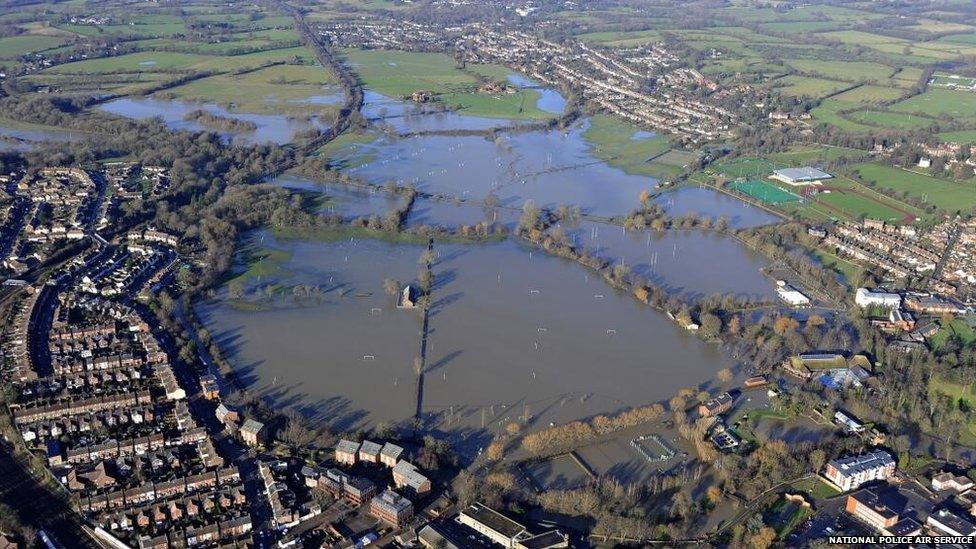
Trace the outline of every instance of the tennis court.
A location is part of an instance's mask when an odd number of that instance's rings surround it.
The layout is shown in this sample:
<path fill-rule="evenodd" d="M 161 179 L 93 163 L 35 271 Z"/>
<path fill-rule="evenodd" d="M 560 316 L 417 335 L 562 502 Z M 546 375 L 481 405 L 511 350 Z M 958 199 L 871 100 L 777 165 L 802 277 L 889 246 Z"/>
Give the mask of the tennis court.
<path fill-rule="evenodd" d="M 767 204 L 781 204 L 801 201 L 800 197 L 776 186 L 759 180 L 747 180 L 749 181 L 735 182 L 729 186 L 738 191 L 746 194 Z"/>

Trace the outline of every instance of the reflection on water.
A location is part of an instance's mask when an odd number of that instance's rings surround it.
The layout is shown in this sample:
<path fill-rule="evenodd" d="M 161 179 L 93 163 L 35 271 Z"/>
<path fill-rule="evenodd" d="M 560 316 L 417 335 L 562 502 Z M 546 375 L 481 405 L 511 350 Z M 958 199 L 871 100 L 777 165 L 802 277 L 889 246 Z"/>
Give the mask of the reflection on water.
<path fill-rule="evenodd" d="M 106 103 L 99 108 L 110 113 L 136 119 L 146 119 L 159 116 L 167 126 L 176 130 L 203 131 L 213 131 L 195 121 L 184 120 L 185 115 L 200 108 L 215 115 L 254 123 L 258 127 L 252 132 L 233 133 L 216 131 L 229 140 L 245 144 L 257 144 L 270 142 L 284 144 L 291 141 L 296 132 L 313 128 L 326 129 L 326 126 L 314 119 L 310 122 L 299 121 L 280 115 L 236 113 L 214 104 L 209 103 L 205 104 L 152 98 L 126 98 L 117 99 Z"/>
<path fill-rule="evenodd" d="M 624 231 L 622 227 L 584 221 L 564 229 L 575 245 L 592 251 L 600 257 L 609 258 L 626 265 L 635 273 L 672 292 L 695 298 L 716 294 L 734 294 L 740 296 L 774 298 L 772 282 L 759 271 L 769 263 L 762 257 L 731 237 L 719 234 L 696 231 Z"/>
<path fill-rule="evenodd" d="M 77 139 L 83 135 L 81 132 L 75 132 L 64 130 L 37 128 L 22 128 L 11 126 L 7 126 L 0 123 L 0 135 L 8 139 L 0 139 L 0 150 L 25 151 L 32 150 L 34 142 L 52 141 L 53 142 L 66 142 Z"/>
<path fill-rule="evenodd" d="M 508 241 L 500 244 L 436 246 L 435 289 L 421 414 L 430 427 L 469 434 L 498 428 L 526 414 L 540 426 L 668 398 L 679 388 L 699 384 L 729 362 L 713 347 L 707 346 L 660 315 L 609 289 L 602 280 L 574 263 L 542 254 Z M 314 417 L 332 421 L 341 429 L 387 420 L 408 420 L 416 410 L 416 384 L 411 365 L 419 350 L 420 313 L 395 308 L 393 298 L 384 293 L 384 278 L 413 281 L 422 247 L 361 240 L 325 243 L 276 240 L 261 232 L 262 245 L 289 251 L 291 257 L 277 283 L 318 285 L 327 290 L 322 303 L 293 307 L 288 291 L 272 311 L 254 313 L 232 307 L 223 297 L 198 306 L 211 332 L 230 350 L 244 380 L 278 405 L 296 405 Z M 480 444 L 486 439 L 472 436 L 468 444 Z"/>

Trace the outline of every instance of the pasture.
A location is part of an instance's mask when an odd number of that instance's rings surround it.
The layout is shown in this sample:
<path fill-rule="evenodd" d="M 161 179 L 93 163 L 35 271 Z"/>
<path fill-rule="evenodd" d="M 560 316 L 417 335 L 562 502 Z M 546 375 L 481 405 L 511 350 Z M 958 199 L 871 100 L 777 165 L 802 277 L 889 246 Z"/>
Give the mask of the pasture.
<path fill-rule="evenodd" d="M 629 173 L 641 175 L 652 175 L 660 174 L 647 160 L 667 152 L 670 146 L 667 139 L 662 135 L 642 136 L 637 134 L 638 128 L 606 115 L 597 114 L 591 118 L 589 126 L 583 134 L 584 139 L 591 145 L 593 155 Z"/>
<path fill-rule="evenodd" d="M 967 211 L 976 206 L 976 189 L 972 185 L 944 180 L 920 173 L 874 163 L 866 163 L 855 166 L 855 172 L 860 179 L 873 183 L 879 187 L 905 193 L 924 199 L 935 206 L 948 212 Z"/>
<path fill-rule="evenodd" d="M 231 74 L 219 75 L 198 80 L 166 91 L 166 95 L 176 99 L 223 104 L 234 104 L 237 111 L 256 113 L 272 113 L 314 111 L 329 108 L 325 102 L 316 101 L 317 97 L 327 96 L 336 92 L 336 88 L 331 87 L 335 82 L 333 75 L 323 67 L 311 65 L 278 65 L 238 75 Z"/>
<path fill-rule="evenodd" d="M 894 68 L 879 63 L 869 62 L 860 62 L 811 59 L 787 59 L 786 63 L 798 71 L 837 80 L 842 80 L 852 82 L 858 82 L 875 80 L 879 81 L 890 77 L 894 73 Z"/>
<path fill-rule="evenodd" d="M 894 111 L 923 114 L 932 116 L 947 115 L 951 116 L 976 119 L 976 93 L 938 88 L 930 89 L 923 93 L 894 104 L 889 108 Z"/>

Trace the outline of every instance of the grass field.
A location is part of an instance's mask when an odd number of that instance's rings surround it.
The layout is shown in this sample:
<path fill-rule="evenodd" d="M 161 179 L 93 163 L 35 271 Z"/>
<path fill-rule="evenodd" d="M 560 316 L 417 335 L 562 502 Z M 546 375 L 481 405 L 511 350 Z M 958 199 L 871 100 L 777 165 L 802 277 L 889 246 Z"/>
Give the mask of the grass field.
<path fill-rule="evenodd" d="M 940 321 L 941 328 L 939 332 L 931 338 L 930 343 L 934 349 L 938 349 L 942 348 L 950 337 L 957 337 L 963 346 L 969 345 L 976 341 L 976 332 L 964 319 L 956 319 L 944 326 Z"/>
<path fill-rule="evenodd" d="M 735 182 L 729 185 L 733 189 L 746 194 L 767 204 L 775 205 L 800 201 L 802 198 L 776 186 L 766 182 L 758 180 L 749 180 L 741 182 Z"/>
<path fill-rule="evenodd" d="M 856 121 L 888 128 L 901 129 L 909 129 L 922 128 L 930 126 L 936 122 L 934 119 L 914 114 L 875 110 L 866 110 L 852 113 L 848 115 L 850 119 Z"/>
<path fill-rule="evenodd" d="M 961 130 L 963 131 L 941 132 L 938 137 L 944 142 L 969 143 L 976 143 L 976 130 Z"/>
<path fill-rule="evenodd" d="M 85 60 L 52 67 L 45 73 L 90 74 L 121 72 L 163 72 L 201 70 L 226 71 L 249 67 L 256 67 L 272 61 L 293 61 L 297 59 L 307 62 L 312 62 L 312 53 L 303 46 L 235 56 L 220 56 L 167 52 L 141 52 L 112 57 Z"/>
<path fill-rule="evenodd" d="M 309 113 L 332 109 L 327 105 L 310 102 L 309 98 L 334 94 L 338 89 L 326 87 L 336 83 L 333 75 L 323 67 L 310 65 L 278 65 L 240 75 L 220 75 L 202 79 L 166 91 L 165 96 L 185 100 L 219 103 L 225 105 L 233 103 L 237 111 L 256 113 Z"/>
<path fill-rule="evenodd" d="M 473 92 L 455 92 L 439 95 L 438 101 L 456 108 L 468 114 L 495 118 L 516 119 L 543 119 L 554 118 L 553 114 L 540 109 L 536 106 L 540 96 L 539 91 L 528 89 L 530 90 L 521 90 L 514 94 L 504 94 L 496 95 Z"/>
<path fill-rule="evenodd" d="M 465 91 L 478 83 L 476 78 L 458 69 L 453 58 L 445 54 L 433 53 L 419 53 L 384 50 L 342 50 L 345 56 L 353 68 L 361 77 L 366 87 L 388 96 L 397 97 L 405 97 L 420 89 L 435 93 L 447 93 L 453 91 Z"/>
<path fill-rule="evenodd" d="M 836 489 L 825 482 L 819 476 L 815 476 L 797 482 L 792 485 L 793 489 L 804 492 L 816 499 L 822 499 L 834 496 L 840 493 Z"/>
<path fill-rule="evenodd" d="M 904 91 L 896 88 L 870 85 L 863 85 L 854 89 L 846 91 L 831 98 L 832 100 L 849 103 L 863 104 L 870 103 L 878 103 L 890 101 L 897 99 L 905 95 Z"/>
<path fill-rule="evenodd" d="M 856 166 L 855 171 L 861 179 L 875 183 L 879 187 L 893 190 L 897 192 L 906 192 L 911 195 L 919 197 L 926 197 L 929 202 L 948 212 L 967 211 L 976 206 L 976 189 L 971 185 L 963 183 L 957 183 L 906 170 L 874 163 L 865 163 Z"/>
<path fill-rule="evenodd" d="M 476 65 L 460 69 L 452 57 L 438 53 L 423 53 L 383 50 L 344 50 L 344 54 L 367 88 L 388 96 L 400 98 L 407 97 L 419 89 L 438 95 L 438 100 L 448 105 L 459 106 L 464 113 L 476 116 L 515 119 L 538 119 L 553 118 L 553 114 L 540 110 L 536 104 L 540 94 L 534 90 L 521 90 L 517 93 L 497 95 L 477 92 L 479 81 L 477 74 L 493 80 L 500 80 L 512 71 L 498 65 Z"/>
<path fill-rule="evenodd" d="M 954 403 L 961 408 L 969 410 L 976 408 L 976 386 L 971 385 L 967 386 L 959 383 L 952 382 L 938 376 L 930 377 L 928 389 L 930 394 L 942 394 L 952 399 Z M 976 419 L 972 419 L 966 425 L 960 434 L 959 439 L 961 443 L 970 445 L 976 443 Z"/>
<path fill-rule="evenodd" d="M 885 79 L 891 76 L 894 71 L 892 67 L 875 62 L 828 61 L 816 59 L 787 59 L 786 62 L 795 69 L 801 72 L 810 73 L 832 79 L 856 82 Z"/>
<path fill-rule="evenodd" d="M 816 200 L 850 213 L 856 218 L 860 216 L 894 222 L 904 219 L 904 214 L 896 210 L 864 196 L 852 192 L 832 191 L 818 194 Z"/>
<path fill-rule="evenodd" d="M 858 123 L 847 118 L 840 112 L 853 108 L 853 104 L 838 101 L 833 98 L 822 100 L 820 104 L 809 112 L 817 122 L 829 124 L 847 132 L 854 133 L 863 133 L 875 130 L 872 126 Z"/>
<path fill-rule="evenodd" d="M 850 83 L 811 77 L 791 75 L 774 81 L 774 88 L 780 93 L 789 97 L 801 97 L 822 98 L 837 92 L 851 86 Z"/>
<path fill-rule="evenodd" d="M 865 269 L 832 253 L 821 250 L 817 250 L 813 253 L 820 261 L 823 266 L 834 270 L 842 274 L 847 282 L 856 281 L 857 275 Z"/>
<path fill-rule="evenodd" d="M 976 93 L 944 89 L 930 89 L 923 93 L 892 105 L 890 109 L 896 111 L 914 113 L 920 113 L 935 116 L 943 114 L 958 117 L 976 119 Z"/>
<path fill-rule="evenodd" d="M 626 123 L 605 115 L 596 115 L 591 118 L 590 123 L 583 136 L 592 147 L 593 155 L 632 174 L 660 177 L 662 172 L 647 160 L 669 150 L 670 145 L 665 137 L 658 135 L 640 138 L 634 138 L 638 129 Z"/>
<path fill-rule="evenodd" d="M 55 36 L 33 35 L 22 35 L 9 37 L 0 38 L 0 59 L 15 59 L 27 54 L 44 50 L 55 48 L 64 44 L 67 42 L 64 38 Z"/>
<path fill-rule="evenodd" d="M 836 160 L 842 158 L 856 157 L 866 155 L 867 151 L 836 146 L 796 145 L 785 151 L 770 154 L 769 156 L 774 162 L 796 166 L 813 164 Z"/>
<path fill-rule="evenodd" d="M 749 157 L 747 158 L 739 158 L 726 162 L 719 162 L 709 166 L 712 171 L 730 178 L 751 178 L 760 179 L 767 176 L 776 169 L 787 167 L 783 164 L 779 164 L 763 158 Z"/>

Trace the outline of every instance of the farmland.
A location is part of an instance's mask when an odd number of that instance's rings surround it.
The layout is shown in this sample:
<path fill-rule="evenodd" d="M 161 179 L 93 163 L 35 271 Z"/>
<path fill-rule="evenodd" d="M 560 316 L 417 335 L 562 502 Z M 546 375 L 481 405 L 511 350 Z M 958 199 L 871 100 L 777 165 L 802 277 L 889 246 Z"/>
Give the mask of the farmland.
<path fill-rule="evenodd" d="M 922 94 L 907 99 L 891 106 L 891 110 L 909 113 L 919 113 L 932 116 L 947 115 L 955 117 L 970 118 L 976 120 L 976 94 L 969 92 L 960 91 L 938 88 L 940 89 L 931 89 Z"/>
<path fill-rule="evenodd" d="M 500 80 L 500 76 L 511 72 L 503 67 L 490 65 L 466 67 L 463 71 L 450 56 L 438 53 L 421 53 L 385 50 L 344 50 L 344 54 L 352 67 L 357 71 L 366 87 L 387 96 L 404 99 L 417 91 L 425 91 L 434 95 L 445 104 L 459 108 L 466 114 L 495 118 L 544 119 L 554 115 L 541 110 L 536 105 L 540 94 L 534 90 L 520 90 L 515 93 L 493 94 L 476 92 L 482 79 Z"/>
<path fill-rule="evenodd" d="M 176 99 L 216 103 L 226 105 L 233 104 L 235 109 L 243 112 L 258 113 L 291 111 L 298 113 L 327 109 L 329 105 L 316 103 L 315 98 L 335 93 L 335 88 L 329 87 L 335 83 L 332 75 L 321 67 L 312 65 L 277 65 L 271 67 L 238 75 L 233 74 L 219 75 L 202 79 L 168 90 L 165 95 Z"/>
<path fill-rule="evenodd" d="M 639 136 L 638 129 L 609 117 L 600 115 L 592 118 L 589 126 L 582 136 L 591 144 L 594 155 L 633 174 L 658 176 L 662 174 L 661 166 L 647 160 L 660 156 L 670 148 L 666 137 L 658 135 Z"/>
<path fill-rule="evenodd" d="M 873 163 L 868 163 L 855 166 L 855 172 L 862 180 L 874 183 L 879 187 L 925 199 L 939 208 L 949 212 L 966 211 L 976 206 L 976 189 L 969 185 L 936 178 L 923 174 L 906 170 Z"/>

